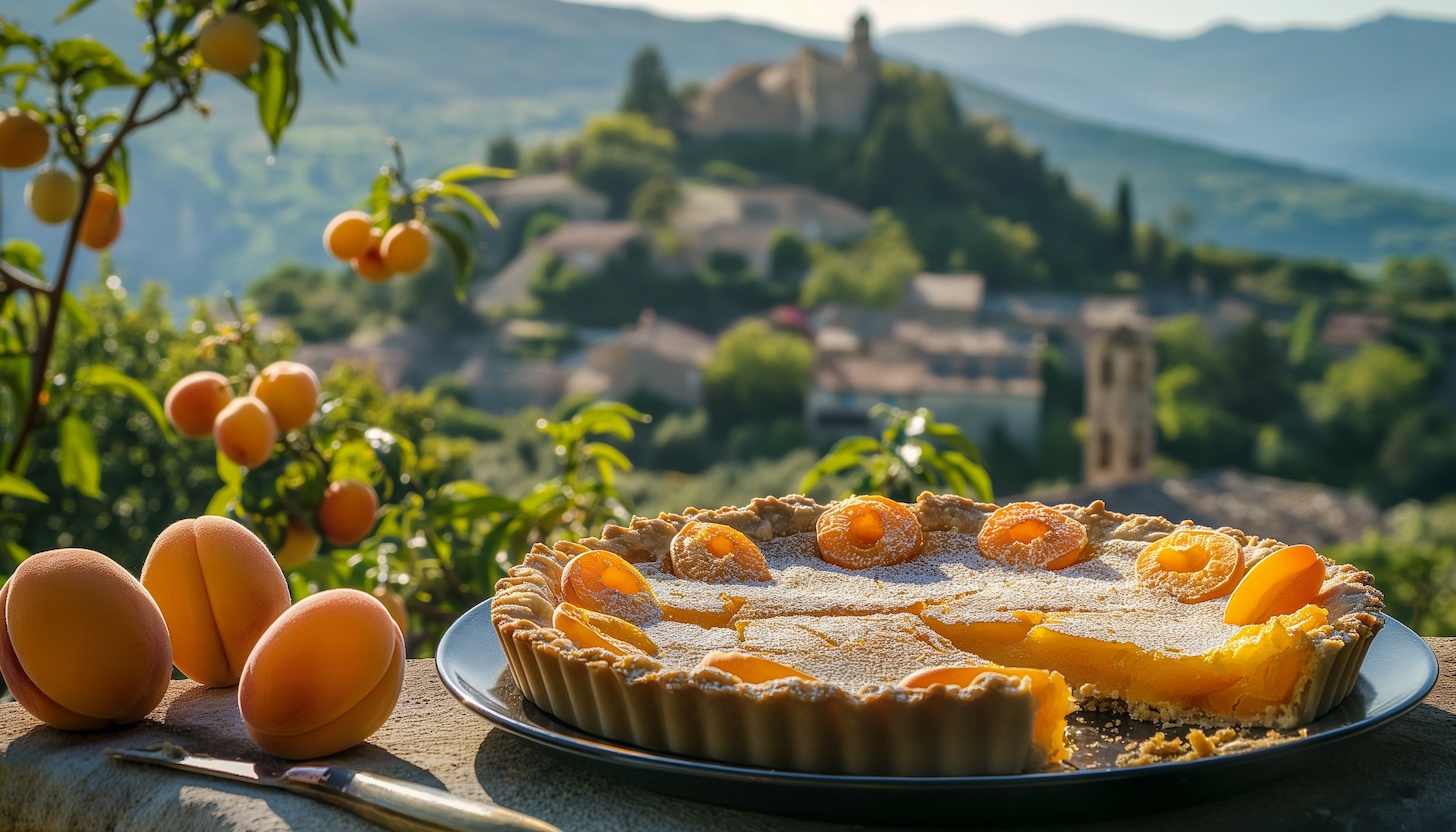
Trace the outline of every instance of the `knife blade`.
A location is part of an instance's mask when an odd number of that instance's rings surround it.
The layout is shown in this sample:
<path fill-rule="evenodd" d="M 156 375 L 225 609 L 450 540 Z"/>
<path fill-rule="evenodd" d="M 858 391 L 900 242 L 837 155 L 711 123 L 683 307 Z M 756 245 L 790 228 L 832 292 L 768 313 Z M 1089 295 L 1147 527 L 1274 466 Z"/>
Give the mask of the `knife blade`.
<path fill-rule="evenodd" d="M 105 749 L 105 753 L 113 759 L 155 765 L 286 790 L 334 804 L 385 827 L 400 832 L 562 832 L 559 828 L 531 816 L 490 803 L 465 799 L 441 790 L 396 779 L 331 765 L 274 766 L 264 763 L 192 755 L 176 744 L 164 742 L 143 748 Z"/>

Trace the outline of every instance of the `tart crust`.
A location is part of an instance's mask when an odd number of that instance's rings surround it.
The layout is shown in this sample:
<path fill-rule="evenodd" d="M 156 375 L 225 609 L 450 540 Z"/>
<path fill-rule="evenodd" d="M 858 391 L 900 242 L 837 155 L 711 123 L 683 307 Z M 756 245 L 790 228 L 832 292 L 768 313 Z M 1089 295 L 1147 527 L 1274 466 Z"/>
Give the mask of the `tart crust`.
<path fill-rule="evenodd" d="M 599 538 L 537 546 L 497 584 L 491 617 L 517 684 L 531 702 L 583 730 L 648 748 L 733 763 L 825 773 L 906 776 L 1003 774 L 1054 769 L 1068 754 L 1061 737 L 1035 737 L 1032 727 L 1038 706 L 1028 678 L 989 672 L 965 688 L 940 685 L 915 690 L 871 683 L 856 691 L 819 681 L 790 678 L 751 686 L 718 669 L 671 670 L 645 654 L 622 656 L 600 648 L 579 648 L 550 624 L 561 599 L 561 569 L 575 555 L 600 548 L 634 563 L 665 563 L 673 536 L 691 520 L 730 525 L 758 543 L 813 531 L 825 507 L 804 496 L 758 498 L 747 505 L 634 519 L 628 527 L 608 525 Z M 1381 597 L 1368 573 L 1324 559 L 1327 576 L 1317 603 L 1328 612 L 1328 623 L 1305 634 L 1314 648 L 1288 701 L 1240 719 L 1152 702 L 1129 702 L 1091 690 L 1081 690 L 1083 708 L 1122 708 L 1134 718 L 1290 728 L 1312 721 L 1342 701 L 1353 688 L 1369 644 L 1382 625 Z M 1099 501 L 1085 507 L 1066 505 L 1052 507 L 1086 526 L 1090 551 L 1102 541 L 1153 542 L 1180 528 L 1207 528 L 1157 517 L 1112 513 Z M 925 493 L 911 507 L 925 532 L 954 532 L 974 536 L 997 506 L 958 497 Z M 1221 527 L 1240 544 L 1250 565 L 1285 544 Z"/>

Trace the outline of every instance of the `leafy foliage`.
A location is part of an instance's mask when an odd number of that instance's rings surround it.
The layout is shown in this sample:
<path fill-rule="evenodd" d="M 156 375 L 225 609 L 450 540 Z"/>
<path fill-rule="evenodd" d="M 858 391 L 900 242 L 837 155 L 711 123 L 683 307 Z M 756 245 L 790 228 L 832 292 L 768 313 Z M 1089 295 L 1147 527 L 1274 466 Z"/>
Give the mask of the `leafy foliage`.
<path fill-rule="evenodd" d="M 82 332 L 92 333 L 68 288 L 83 219 L 99 185 L 114 189 L 118 206 L 126 206 L 132 192 L 127 143 L 136 131 L 163 120 L 187 106 L 206 111 L 199 98 L 209 73 L 200 49 L 200 32 L 223 7 L 191 2 L 136 3 L 134 13 L 149 31 L 141 68 L 131 69 L 110 47 L 90 37 L 50 40 L 25 30 L 0 14 L 0 91 L 54 134 L 56 161 L 76 172 L 80 199 L 51 280 L 45 279 L 43 252 L 29 241 L 6 240 L 0 262 L 0 332 L 8 347 L 0 369 L 5 385 L 0 457 L 13 496 L 30 492 L 24 479 L 32 461 L 53 462 L 61 490 L 94 500 L 103 496 L 101 453 L 94 427 L 80 412 L 91 396 L 119 393 L 134 398 L 166 434 L 155 397 L 147 388 L 100 362 L 55 373 L 61 345 L 63 316 L 80 322 Z M 351 0 L 306 0 L 291 2 L 227 6 L 228 12 L 263 32 L 261 58 L 237 78 L 256 98 L 259 122 L 275 148 L 294 116 L 301 93 L 299 63 L 309 51 L 327 74 L 342 63 L 341 44 L 353 42 Z M 79 0 L 60 14 L 61 21 L 82 12 L 93 3 Z M 117 349 L 113 333 L 103 333 L 108 352 Z M 47 441 L 37 455 L 31 445 L 43 434 Z M 153 92 L 166 96 L 159 105 Z"/>
<path fill-rule="evenodd" d="M 1383 592 L 1387 612 L 1424 636 L 1448 636 L 1456 634 L 1456 499 L 1449 498 L 1430 504 L 1415 502 L 1404 503 L 1387 512 L 1384 532 L 1371 530 L 1362 541 L 1333 547 L 1324 554 L 1340 561 L 1347 561 L 1371 572 Z"/>
<path fill-rule="evenodd" d="M 858 472 L 854 485 L 842 492 L 841 497 L 857 494 L 877 494 L 903 501 L 912 501 L 923 491 L 957 494 L 988 502 L 993 499 L 991 482 L 978 448 L 954 426 L 936 421 L 932 412 L 924 408 L 911 411 L 879 404 L 871 412 L 872 417 L 884 421 L 879 436 L 853 436 L 840 440 L 813 466 L 800 484 L 800 490 L 807 494 L 823 479 Z"/>
<path fill-rule="evenodd" d="M 798 417 L 803 411 L 803 402 L 813 365 L 813 347 L 799 334 L 774 330 L 765 320 L 749 319 L 724 332 L 703 371 L 706 398 L 710 421 L 721 436 L 734 426 L 750 423 L 768 423 L 782 417 Z"/>
<path fill-rule="evenodd" d="M 815 246 L 812 257 L 813 264 L 803 284 L 800 301 L 806 307 L 835 303 L 869 307 L 891 306 L 901 299 L 910 281 L 924 264 L 910 241 L 904 226 L 887 211 L 876 211 L 869 234 L 843 253 L 823 245 Z"/>

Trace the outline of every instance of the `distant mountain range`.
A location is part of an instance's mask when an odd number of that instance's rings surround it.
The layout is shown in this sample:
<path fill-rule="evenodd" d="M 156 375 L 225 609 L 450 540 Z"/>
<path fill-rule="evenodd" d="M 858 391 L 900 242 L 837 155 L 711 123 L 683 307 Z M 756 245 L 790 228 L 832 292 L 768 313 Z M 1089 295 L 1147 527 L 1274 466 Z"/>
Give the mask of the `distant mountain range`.
<path fill-rule="evenodd" d="M 489 137 L 509 130 L 528 142 L 577 130 L 591 113 L 614 108 L 632 55 L 644 44 L 658 45 L 675 80 L 709 79 L 738 62 L 781 58 L 805 43 L 805 38 L 766 27 L 723 21 L 692 22 L 667 19 L 643 11 L 538 0 L 430 0 L 421 3 L 358 3 L 359 49 L 352 52 L 337 84 L 310 72 L 300 118 L 274 160 L 246 102 L 229 78 L 212 79 L 207 92 L 214 113 L 208 121 L 185 115 L 142 136 L 133 153 L 134 203 L 115 253 L 115 265 L 133 286 L 141 277 L 163 280 L 178 298 L 240 287 L 283 259 L 326 262 L 317 237 L 329 217 L 364 197 L 370 179 L 388 155 L 382 140 L 390 134 L 404 141 L 412 176 L 426 174 L 450 164 L 479 159 Z M 1107 203 L 1120 175 L 1132 176 L 1140 218 L 1161 218 L 1175 206 L 1188 206 L 1201 218 L 1196 236 L 1233 245 L 1370 262 L 1391 251 L 1434 251 L 1456 261 L 1456 204 L 1406 191 L 1370 185 L 1065 115 L 979 82 L 962 81 L 957 88 L 967 107 L 1003 116 L 1080 187 Z M 115 43 L 136 42 L 142 30 L 129 16 L 130 3 L 99 3 L 65 26 L 68 33 L 90 33 Z M 59 235 L 30 221 L 19 199 L 26 174 L 3 173 L 5 234 L 39 238 L 53 250 Z M 67 4 L 58 0 L 10 0 L 3 13 L 32 26 L 48 22 Z M 837 53 L 842 44 L 810 40 L 815 47 Z M 899 36 L 891 36 L 885 48 L 904 48 Z"/>
<path fill-rule="evenodd" d="M 1342 30 L 1291 29 L 1262 33 L 1227 24 L 1189 38 L 1163 39 L 1085 26 L 1056 26 L 1013 36 L 973 25 L 894 34 L 883 39 L 884 49 L 1075 117 L 1140 130 L 1456 198 L 1456 22 L 1387 16 Z"/>

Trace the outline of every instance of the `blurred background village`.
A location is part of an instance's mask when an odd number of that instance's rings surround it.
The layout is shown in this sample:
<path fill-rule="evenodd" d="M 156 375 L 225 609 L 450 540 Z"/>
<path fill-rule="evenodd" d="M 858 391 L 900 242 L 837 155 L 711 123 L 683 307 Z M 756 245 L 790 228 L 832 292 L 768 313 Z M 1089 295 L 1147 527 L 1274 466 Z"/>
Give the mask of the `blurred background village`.
<path fill-rule="evenodd" d="M 1182 518 L 1314 546 L 1375 571 L 1397 615 L 1427 636 L 1456 631 L 1456 202 L 1456 23 L 1428 15 L 1377 15 L 1333 29 L 1218 27 L 1170 38 L 1095 26 L 1053 26 L 1015 35 L 975 25 L 880 31 L 872 15 L 843 19 L 839 37 L 808 36 L 768 26 L 546 0 L 433 0 L 427 3 L 359 5 L 360 50 L 335 83 L 313 78 L 303 115 L 275 156 L 221 87 L 208 120 L 181 121 L 139 145 L 132 224 L 81 295 L 98 329 L 70 345 L 163 392 L 181 375 L 225 288 L 259 314 L 262 337 L 354 394 L 422 450 L 423 465 L 512 494 L 545 476 L 551 453 L 536 420 L 590 400 L 622 401 L 653 418 L 620 446 L 635 464 L 619 488 L 638 515 L 793 492 L 836 439 L 879 431 L 875 405 L 928 410 L 978 443 L 999 503 L 1020 496 Z M 387 285 L 368 284 L 325 258 L 317 239 L 326 220 L 365 191 L 392 134 L 421 173 L 467 157 L 520 175 L 470 183 L 501 221 L 474 229 L 475 264 L 462 304 L 447 264 Z M 96 414 L 103 497 L 69 494 L 40 509 L 0 501 L 0 533 L 27 549 L 149 540 L 175 517 L 201 513 L 219 487 L 210 447 L 172 449 L 120 405 Z M 21 207 L 19 179 L 4 178 L 5 234 L 54 241 Z M 128 4 L 101 4 L 67 25 L 78 32 L 131 32 Z M 56 3 L 12 0 L 6 14 L 48 21 Z"/>

